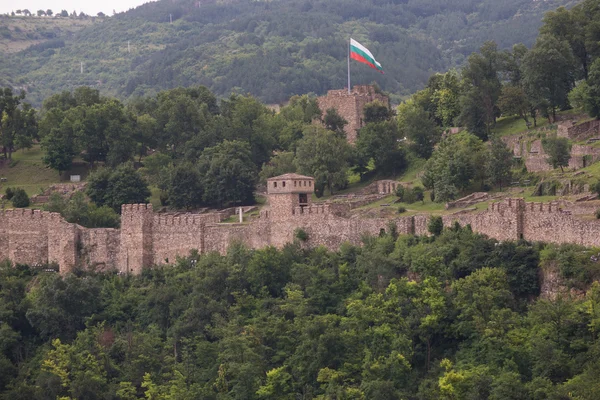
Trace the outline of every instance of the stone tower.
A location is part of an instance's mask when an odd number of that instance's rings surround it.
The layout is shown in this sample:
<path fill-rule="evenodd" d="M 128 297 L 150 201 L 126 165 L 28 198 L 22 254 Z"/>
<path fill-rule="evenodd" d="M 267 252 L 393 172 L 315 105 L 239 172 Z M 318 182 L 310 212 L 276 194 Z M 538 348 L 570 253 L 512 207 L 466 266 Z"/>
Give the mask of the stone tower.
<path fill-rule="evenodd" d="M 373 85 L 355 85 L 349 95 L 347 89 L 335 90 L 328 91 L 327 95 L 319 97 L 317 99 L 320 109 L 324 116 L 328 109 L 333 108 L 337 110 L 338 114 L 344 118 L 348 123 L 345 127 L 346 136 L 349 143 L 354 143 L 357 138 L 357 131 L 364 125 L 363 120 L 363 112 L 365 105 L 376 100 L 389 107 L 389 98 L 381 93 L 377 93 Z"/>
<path fill-rule="evenodd" d="M 311 198 L 314 191 L 314 178 L 293 173 L 290 173 L 267 179 L 267 184 L 268 202 L 270 206 L 270 210 L 269 214 L 272 220 L 284 220 L 289 218 L 293 215 L 295 207 L 309 207 L 311 204 Z"/>
<path fill-rule="evenodd" d="M 124 204 L 122 207 L 121 222 L 120 241 L 120 250 L 118 267 L 123 272 L 137 274 L 141 273 L 142 267 L 153 265 L 153 210 L 151 204 Z"/>

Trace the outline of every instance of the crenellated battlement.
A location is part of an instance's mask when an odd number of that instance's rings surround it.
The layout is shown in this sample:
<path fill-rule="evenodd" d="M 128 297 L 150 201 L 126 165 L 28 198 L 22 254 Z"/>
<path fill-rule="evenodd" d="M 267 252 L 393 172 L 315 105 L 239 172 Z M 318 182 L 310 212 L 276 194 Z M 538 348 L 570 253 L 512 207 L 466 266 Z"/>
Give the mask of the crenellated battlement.
<path fill-rule="evenodd" d="M 121 207 L 122 214 L 128 213 L 145 212 L 149 212 L 153 211 L 153 207 L 152 204 L 123 204 Z"/>
<path fill-rule="evenodd" d="M 323 245 L 335 250 L 345 241 L 359 245 L 364 234 L 377 235 L 391 223 L 396 223 L 397 233 L 427 235 L 429 215 L 419 215 L 394 219 L 380 218 L 350 218 L 351 204 L 342 202 L 328 202 L 313 204 L 311 197 L 314 183 L 304 186 L 304 182 L 312 182 L 310 177 L 288 174 L 270 179 L 269 207 L 260 211 L 260 220 L 242 224 L 221 224 L 222 214 L 217 212 L 204 214 L 180 213 L 154 214 L 151 204 L 134 204 L 122 205 L 121 229 L 88 229 L 67 222 L 57 213 L 26 209 L 11 209 L 0 213 L 0 258 L 8 258 L 18 263 L 33 264 L 58 262 L 62 271 L 68 271 L 77 265 L 99 265 L 106 269 L 115 268 L 126 273 L 140 273 L 144 267 L 171 262 L 179 257 L 186 256 L 193 248 L 201 253 L 212 251 L 225 252 L 232 241 L 241 241 L 253 248 L 268 246 L 282 247 L 294 240 L 294 231 L 304 228 L 308 235 L 306 245 Z M 469 225 L 476 232 L 500 240 L 528 240 L 558 243 L 575 243 L 590 246 L 600 246 L 600 221 L 574 218 L 569 211 L 562 211 L 559 203 L 525 202 L 524 198 L 510 198 L 488 204 L 487 211 L 443 215 L 444 226 L 451 226 L 457 223 L 463 226 Z M 383 189 L 392 190 L 391 182 L 383 181 Z"/>
<path fill-rule="evenodd" d="M 520 198 L 509 198 L 499 202 L 493 202 L 488 205 L 488 211 L 495 213 L 503 213 L 507 211 L 514 212 L 519 212 L 523 210 L 525 203 L 524 199 Z"/>
<path fill-rule="evenodd" d="M 217 223 L 221 221 L 221 216 L 217 213 L 212 213 L 208 214 L 195 214 L 173 215 L 156 215 L 153 220 L 154 226 L 160 227 L 161 226 L 194 226 L 198 227 L 202 226 L 207 223 Z"/>
<path fill-rule="evenodd" d="M 320 205 L 312 204 L 314 205 L 303 207 L 295 207 L 293 210 L 293 216 L 313 215 L 317 214 L 320 215 L 329 214 L 331 213 L 329 204 L 324 204 Z"/>
<path fill-rule="evenodd" d="M 36 209 L 8 209 L 3 211 L 1 215 L 5 217 L 12 218 L 49 221 L 56 222 L 66 222 L 62 216 L 58 213 L 53 212 L 49 212 Z"/>
<path fill-rule="evenodd" d="M 558 203 L 552 203 L 530 202 L 526 204 L 526 211 L 536 213 L 562 213 Z"/>

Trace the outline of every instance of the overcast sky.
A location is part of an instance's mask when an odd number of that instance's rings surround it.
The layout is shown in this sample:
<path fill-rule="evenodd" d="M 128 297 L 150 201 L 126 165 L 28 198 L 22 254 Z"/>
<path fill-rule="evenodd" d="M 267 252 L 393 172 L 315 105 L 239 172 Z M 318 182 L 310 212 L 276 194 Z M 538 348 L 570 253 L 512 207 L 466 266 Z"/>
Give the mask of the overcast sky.
<path fill-rule="evenodd" d="M 75 9 L 78 13 L 82 11 L 86 14 L 91 15 L 95 15 L 101 11 L 108 15 L 112 15 L 113 11 L 120 12 L 133 8 L 145 3 L 149 2 L 149 0 L 0 0 L 0 15 L 9 12 L 19 9 L 27 9 L 34 13 L 40 9 L 46 10 L 50 9 L 55 13 L 65 9 L 71 14 Z"/>

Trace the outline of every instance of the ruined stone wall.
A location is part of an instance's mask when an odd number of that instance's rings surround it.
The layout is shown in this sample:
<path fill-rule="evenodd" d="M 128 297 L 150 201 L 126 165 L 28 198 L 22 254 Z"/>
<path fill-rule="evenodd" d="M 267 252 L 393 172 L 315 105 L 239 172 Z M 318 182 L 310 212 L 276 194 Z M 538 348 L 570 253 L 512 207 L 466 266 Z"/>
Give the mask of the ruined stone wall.
<path fill-rule="evenodd" d="M 57 263 L 67 270 L 71 269 L 77 262 L 77 247 L 79 239 L 76 225 L 67 223 L 58 214 L 28 209 L 18 209 L 14 210 L 6 210 L 0 214 L 0 259 L 8 258 L 14 262 L 33 265 L 51 263 Z"/>
<path fill-rule="evenodd" d="M 347 89 L 335 90 L 329 90 L 326 96 L 322 96 L 317 99 L 320 109 L 324 116 L 328 109 L 333 108 L 337 110 L 338 114 L 344 118 L 348 123 L 344 128 L 348 142 L 355 143 L 357 136 L 357 132 L 363 125 L 363 110 L 365 105 L 375 100 L 377 100 L 389 107 L 389 101 L 388 97 L 375 92 L 374 88 L 369 85 L 356 85 L 349 94 Z"/>
<path fill-rule="evenodd" d="M 204 226 L 207 221 L 210 223 L 214 222 L 214 217 L 210 214 L 187 214 L 185 215 L 154 215 L 152 222 L 152 230 L 151 234 L 152 248 L 152 259 L 153 264 L 160 264 L 174 262 L 178 256 L 187 256 L 192 248 L 203 252 Z"/>
<path fill-rule="evenodd" d="M 377 235 L 383 230 L 387 232 L 390 224 L 395 224 L 398 234 L 428 235 L 427 227 L 430 217 L 425 215 L 399 217 L 394 219 L 380 218 L 349 218 L 349 204 L 314 204 L 305 208 L 295 207 L 287 218 L 271 218 L 270 210 L 263 210 L 259 219 L 240 224 L 215 223 L 215 216 L 210 214 L 153 215 L 151 205 L 127 205 L 123 208 L 122 229 L 89 229 L 65 222 L 58 214 L 29 210 L 10 210 L 0 214 L 0 258 L 9 258 L 17 263 L 38 264 L 58 262 L 62 273 L 69 271 L 78 264 L 100 270 L 117 269 L 124 272 L 139 273 L 144 266 L 174 262 L 178 256 L 187 256 L 192 248 L 204 253 L 214 251 L 224 254 L 231 242 L 242 242 L 251 248 L 274 246 L 280 248 L 293 241 L 296 229 L 303 229 L 308 235 L 307 246 L 322 245 L 335 250 L 345 241 L 360 246 L 364 235 Z M 447 215 L 443 216 L 444 226 L 451 226 L 456 222 L 463 226 L 470 225 L 474 231 L 501 240 L 514 240 L 521 239 L 559 243 L 574 243 L 589 246 L 600 246 L 600 221 L 583 219 L 574 215 L 582 205 L 561 203 L 527 203 L 522 199 L 509 199 L 489 205 L 487 211 Z M 588 211 L 595 207 L 585 206 Z"/>
<path fill-rule="evenodd" d="M 444 226 L 451 227 L 456 221 L 462 226 L 470 225 L 473 231 L 501 240 L 516 240 L 522 237 L 523 233 L 523 227 L 522 210 L 524 206 L 523 200 L 519 199 L 508 199 L 506 202 L 492 203 L 488 206 L 487 211 L 480 213 L 465 213 L 443 216 Z"/>
<path fill-rule="evenodd" d="M 98 271 L 105 271 L 113 269 L 119 269 L 120 229 L 102 228 L 89 229 L 79 227 L 80 245 L 79 264 L 86 266 Z"/>
<path fill-rule="evenodd" d="M 558 125 L 557 130 L 557 135 L 561 137 L 565 137 L 571 139 L 579 140 L 583 140 L 592 137 L 597 137 L 600 133 L 600 120 L 592 120 L 579 124 L 575 124 L 571 121 L 566 121 Z"/>

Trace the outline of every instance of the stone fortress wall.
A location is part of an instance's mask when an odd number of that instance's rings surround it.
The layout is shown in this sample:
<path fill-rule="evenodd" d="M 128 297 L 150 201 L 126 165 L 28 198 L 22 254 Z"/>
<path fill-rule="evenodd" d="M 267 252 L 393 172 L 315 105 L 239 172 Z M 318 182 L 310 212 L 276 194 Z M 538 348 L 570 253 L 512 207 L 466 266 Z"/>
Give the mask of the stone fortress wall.
<path fill-rule="evenodd" d="M 154 213 L 151 205 L 141 204 L 123 205 L 121 229 L 90 229 L 66 222 L 58 214 L 29 209 L 9 210 L 0 213 L 0 259 L 9 258 L 15 263 L 38 264 L 59 263 L 61 273 L 67 273 L 77 266 L 99 270 L 117 270 L 127 273 L 140 273 L 143 267 L 174 262 L 178 256 L 187 256 L 193 248 L 202 254 L 213 251 L 224 253 L 233 241 L 242 242 L 254 249 L 269 246 L 281 247 L 294 240 L 298 229 L 304 230 L 308 237 L 307 246 L 322 245 L 335 250 L 344 242 L 360 245 L 364 235 L 378 235 L 382 230 L 387 231 L 392 223 L 399 234 L 426 235 L 429 216 L 420 215 L 392 218 L 356 218 L 350 215 L 350 206 L 346 204 L 312 204 L 308 199 L 308 204 L 288 209 L 276 208 L 277 200 L 268 208 L 261 211 L 260 217 L 246 223 L 222 223 L 220 213 L 168 215 Z M 521 239 L 559 243 L 574 243 L 589 246 L 600 246 L 600 220 L 578 218 L 579 210 L 569 211 L 569 203 L 528 203 L 521 199 L 507 199 L 489 205 L 488 210 L 477 212 L 462 212 L 443 216 L 444 226 L 451 226 L 456 222 L 463 226 L 470 225 L 473 230 L 499 240 L 516 240 Z M 273 180 L 288 181 L 289 192 L 269 193 L 269 201 L 288 196 L 291 201 L 302 194 L 312 192 L 314 185 L 294 191 L 292 183 L 313 179 L 292 174 L 271 179 L 267 185 L 274 185 Z M 578 202 L 572 207 L 582 207 Z"/>
<path fill-rule="evenodd" d="M 355 85 L 349 94 L 347 89 L 333 90 L 329 90 L 326 96 L 317 97 L 319 107 L 324 115 L 328 109 L 333 108 L 337 110 L 338 114 L 344 118 L 348 123 L 344 128 L 348 142 L 355 143 L 357 136 L 357 132 L 363 125 L 363 110 L 365 105 L 373 101 L 377 100 L 389 107 L 389 98 L 382 94 L 376 92 L 374 87 L 370 85 Z"/>
<path fill-rule="evenodd" d="M 540 139 L 526 143 L 527 138 L 523 136 L 507 136 L 502 138 L 515 156 L 522 158 L 528 171 L 533 172 L 538 172 L 551 170 L 553 168 L 546 162 L 547 156 L 544 150 Z M 580 141 L 588 139 L 596 140 L 600 135 L 600 120 L 592 120 L 578 124 L 573 121 L 565 121 L 558 124 L 557 129 L 557 136 L 567 138 L 576 141 Z M 583 168 L 595 162 L 600 160 L 600 148 L 590 145 L 580 144 L 572 145 L 571 154 L 571 158 L 569 161 L 569 168 L 575 170 Z"/>

